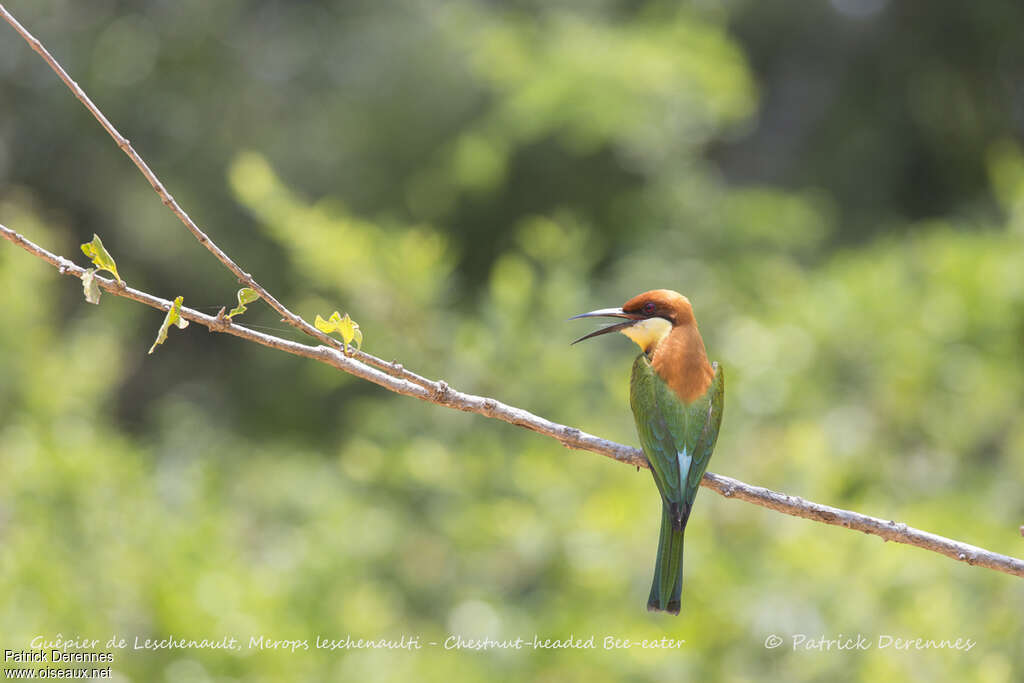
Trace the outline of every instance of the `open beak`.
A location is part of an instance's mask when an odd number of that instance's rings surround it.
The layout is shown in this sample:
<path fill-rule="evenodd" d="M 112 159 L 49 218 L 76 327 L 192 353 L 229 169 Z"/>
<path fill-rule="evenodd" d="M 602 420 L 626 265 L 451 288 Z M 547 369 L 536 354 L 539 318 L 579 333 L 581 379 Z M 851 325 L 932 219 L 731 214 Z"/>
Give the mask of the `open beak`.
<path fill-rule="evenodd" d="M 574 316 L 568 320 L 593 317 L 606 317 L 627 318 L 625 322 L 612 324 L 576 339 L 570 344 L 575 344 L 581 341 L 612 332 L 616 332 L 631 326 L 636 323 L 639 318 L 631 314 L 625 313 L 622 308 L 606 308 L 592 311 Z"/>

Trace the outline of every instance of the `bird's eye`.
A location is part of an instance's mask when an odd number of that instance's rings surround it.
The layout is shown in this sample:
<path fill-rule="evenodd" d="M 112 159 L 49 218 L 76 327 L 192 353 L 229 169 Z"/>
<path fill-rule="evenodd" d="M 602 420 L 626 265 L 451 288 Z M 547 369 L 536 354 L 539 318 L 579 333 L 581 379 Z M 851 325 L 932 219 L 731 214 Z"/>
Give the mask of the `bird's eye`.
<path fill-rule="evenodd" d="M 656 304 L 653 302 L 648 302 L 643 305 L 642 310 L 645 314 L 653 314 L 656 309 Z"/>

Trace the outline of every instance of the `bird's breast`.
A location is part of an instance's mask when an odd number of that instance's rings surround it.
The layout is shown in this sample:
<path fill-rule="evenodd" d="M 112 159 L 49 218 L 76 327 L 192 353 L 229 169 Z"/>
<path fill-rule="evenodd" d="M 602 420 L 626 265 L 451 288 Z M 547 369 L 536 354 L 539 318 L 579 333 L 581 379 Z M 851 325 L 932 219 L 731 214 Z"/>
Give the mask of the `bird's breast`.
<path fill-rule="evenodd" d="M 689 404 L 705 395 L 714 380 L 714 369 L 708 361 L 702 339 L 695 325 L 682 327 L 676 327 L 657 344 L 652 355 L 651 362 L 653 369 L 684 403 Z"/>

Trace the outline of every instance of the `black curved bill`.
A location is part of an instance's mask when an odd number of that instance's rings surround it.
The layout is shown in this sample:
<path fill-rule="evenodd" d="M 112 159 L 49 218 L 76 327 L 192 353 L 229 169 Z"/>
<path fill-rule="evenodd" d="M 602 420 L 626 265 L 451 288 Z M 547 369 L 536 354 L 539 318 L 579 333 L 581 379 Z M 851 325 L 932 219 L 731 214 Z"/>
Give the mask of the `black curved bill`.
<path fill-rule="evenodd" d="M 613 324 L 600 329 L 583 336 L 570 343 L 572 345 L 587 339 L 621 330 L 635 324 L 636 318 L 632 315 L 625 313 L 622 308 L 605 308 L 573 316 L 569 320 L 592 317 L 611 317 L 628 318 L 625 322 Z"/>

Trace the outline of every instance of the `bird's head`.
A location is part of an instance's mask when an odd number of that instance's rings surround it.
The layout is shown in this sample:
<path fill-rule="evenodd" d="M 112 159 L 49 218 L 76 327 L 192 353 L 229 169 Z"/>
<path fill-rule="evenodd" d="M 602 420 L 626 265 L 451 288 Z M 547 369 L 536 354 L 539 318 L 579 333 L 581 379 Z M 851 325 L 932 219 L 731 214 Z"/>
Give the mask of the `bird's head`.
<path fill-rule="evenodd" d="M 625 318 L 624 322 L 615 323 L 576 339 L 573 344 L 594 337 L 613 332 L 621 332 L 635 342 L 645 352 L 650 350 L 669 334 L 673 328 L 693 324 L 694 316 L 690 302 L 686 297 L 672 290 L 659 289 L 642 293 L 629 300 L 620 308 L 611 308 L 601 309 L 577 315 L 570 319 L 593 317 L 606 317 Z"/>

